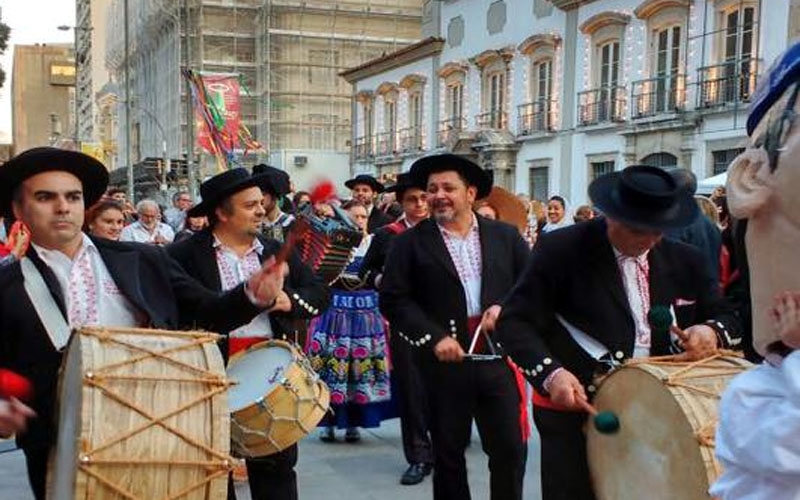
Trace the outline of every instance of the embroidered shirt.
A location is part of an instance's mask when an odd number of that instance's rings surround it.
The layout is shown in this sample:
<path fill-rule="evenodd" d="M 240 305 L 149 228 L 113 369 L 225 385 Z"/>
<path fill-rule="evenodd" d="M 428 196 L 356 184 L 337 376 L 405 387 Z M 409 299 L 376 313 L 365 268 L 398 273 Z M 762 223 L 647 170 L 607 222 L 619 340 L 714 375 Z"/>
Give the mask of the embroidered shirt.
<path fill-rule="evenodd" d="M 478 316 L 482 315 L 481 298 L 482 257 L 479 230 L 477 219 L 473 213 L 472 218 L 472 224 L 466 236 L 462 237 L 437 224 L 463 287 L 466 301 L 468 317 Z"/>
<path fill-rule="evenodd" d="M 638 257 L 626 256 L 614 248 L 614 252 L 620 272 L 628 301 L 634 319 L 635 331 L 634 357 L 646 357 L 650 355 L 651 341 L 651 331 L 648 319 L 650 304 L 648 251 Z"/>
<path fill-rule="evenodd" d="M 68 325 L 73 328 L 91 325 L 126 327 L 137 327 L 146 326 L 146 318 L 119 290 L 93 241 L 84 234 L 82 245 L 73 259 L 58 250 L 49 250 L 32 243 L 38 255 L 55 274 L 63 294 L 68 314 Z"/>
<path fill-rule="evenodd" d="M 260 256 L 263 254 L 264 246 L 258 238 L 254 238 L 253 243 L 249 249 L 240 257 L 232 250 L 224 245 L 215 235 L 213 243 L 222 291 L 227 291 L 237 286 L 249 278 L 261 268 Z M 247 324 L 230 332 L 230 337 L 247 338 L 272 338 L 273 334 L 268 312 L 264 310 Z"/>
<path fill-rule="evenodd" d="M 144 243 L 155 243 L 156 236 L 160 236 L 168 242 L 174 241 L 174 231 L 169 225 L 159 222 L 156 227 L 152 232 L 139 221 L 137 221 L 123 228 L 120 237 L 120 241 L 126 241 Z"/>

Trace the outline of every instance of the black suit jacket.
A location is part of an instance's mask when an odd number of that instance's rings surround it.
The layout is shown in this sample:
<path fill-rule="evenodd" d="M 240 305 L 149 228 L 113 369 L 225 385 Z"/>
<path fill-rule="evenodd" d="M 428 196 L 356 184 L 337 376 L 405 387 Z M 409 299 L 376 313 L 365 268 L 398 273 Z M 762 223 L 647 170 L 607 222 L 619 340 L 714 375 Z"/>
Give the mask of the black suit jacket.
<path fill-rule="evenodd" d="M 284 281 L 284 289 L 292 303 L 292 311 L 288 313 L 270 313 L 270 320 L 275 338 L 286 338 L 292 334 L 294 327 L 291 320 L 310 318 L 325 310 L 329 303 L 329 290 L 299 258 L 294 251 L 288 261 L 290 272 Z M 210 229 L 206 229 L 183 241 L 166 246 L 167 251 L 187 273 L 199 280 L 207 288 L 214 291 L 221 291 L 221 284 L 215 251 L 213 234 Z M 262 262 L 279 251 L 281 245 L 278 241 L 258 236 L 265 249 L 259 258 Z M 224 356 L 227 360 L 227 342 L 224 338 L 220 345 Z"/>
<path fill-rule="evenodd" d="M 396 236 L 407 229 L 405 222 L 401 221 L 395 223 L 391 223 L 382 227 L 375 232 L 372 240 L 363 261 L 359 274 L 368 288 L 377 289 L 375 281 L 378 276 L 382 274 L 390 246 Z M 396 230 L 396 225 L 402 225 L 400 231 Z"/>
<path fill-rule="evenodd" d="M 382 227 L 393 222 L 393 218 L 382 211 L 377 207 L 373 205 L 373 207 L 369 215 L 367 229 L 369 233 L 373 233 Z"/>
<path fill-rule="evenodd" d="M 524 273 L 507 300 L 494 335 L 537 389 L 544 393 L 543 382 L 556 368 L 563 366 L 588 385 L 598 367 L 597 362 L 584 351 L 556 318 L 557 314 L 605 346 L 615 361 L 621 361 L 633 355 L 635 336 L 634 322 L 615 255 L 606 233 L 606 222 L 600 218 L 543 235 L 533 251 Z M 648 254 L 650 305 L 673 306 L 679 326 L 683 328 L 709 320 L 727 348 L 739 342 L 740 323 L 710 279 L 701 253 L 688 245 L 663 238 Z M 652 332 L 651 355 L 670 354 L 671 343 L 668 333 Z"/>
<path fill-rule="evenodd" d="M 147 317 L 147 327 L 173 330 L 186 327 L 201 327 L 213 331 L 227 331 L 250 321 L 260 311 L 247 300 L 242 285 L 223 295 L 211 292 L 187 275 L 160 247 L 135 243 L 116 242 L 100 239 L 93 239 L 113 279 L 123 295 Z M 0 365 L 31 379 L 35 394 L 31 406 L 39 415 L 29 423 L 27 432 L 18 436 L 18 444 L 24 448 L 50 448 L 55 438 L 55 412 L 57 379 L 63 353 L 55 349 L 25 290 L 20 262 L 0 268 Z M 65 302 L 59 283 L 52 271 L 31 248 L 27 255 L 38 269 L 63 315 L 67 318 Z"/>
<path fill-rule="evenodd" d="M 455 334 L 465 351 L 469 346 L 472 332 L 467 331 L 467 309 L 464 289 L 436 222 L 428 218 L 395 238 L 389 251 L 380 290 L 380 309 L 392 325 L 392 330 L 414 346 L 428 349 L 432 354 L 432 346 L 447 335 Z M 482 256 L 481 310 L 502 302 L 511 289 L 524 266 L 529 252 L 527 246 L 517 230 L 508 224 L 477 217 L 479 228 Z"/>

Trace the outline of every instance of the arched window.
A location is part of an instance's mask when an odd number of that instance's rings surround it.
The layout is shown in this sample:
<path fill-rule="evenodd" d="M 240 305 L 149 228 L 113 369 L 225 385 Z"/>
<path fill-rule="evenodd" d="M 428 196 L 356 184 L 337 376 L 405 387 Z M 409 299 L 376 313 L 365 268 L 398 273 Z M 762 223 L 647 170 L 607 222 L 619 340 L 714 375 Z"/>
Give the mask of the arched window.
<path fill-rule="evenodd" d="M 647 156 L 641 160 L 641 164 L 651 166 L 662 168 L 677 167 L 678 163 L 677 161 L 677 157 L 669 153 L 660 152 L 660 153 L 651 154 Z"/>

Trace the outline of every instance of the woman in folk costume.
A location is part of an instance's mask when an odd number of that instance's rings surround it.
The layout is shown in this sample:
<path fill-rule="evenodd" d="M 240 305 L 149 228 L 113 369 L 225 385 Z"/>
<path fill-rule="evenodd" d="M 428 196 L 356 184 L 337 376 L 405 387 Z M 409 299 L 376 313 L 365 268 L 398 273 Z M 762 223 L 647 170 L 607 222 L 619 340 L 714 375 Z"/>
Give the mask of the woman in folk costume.
<path fill-rule="evenodd" d="M 540 232 L 544 233 L 548 233 L 555 230 L 572 225 L 573 223 L 571 219 L 568 215 L 568 205 L 564 197 L 556 195 L 548 199 L 547 208 L 547 222 Z"/>
<path fill-rule="evenodd" d="M 346 429 L 345 439 L 348 443 L 360 441 L 359 427 L 369 428 L 379 426 L 391 396 L 388 360 L 387 326 L 378 309 L 378 295 L 375 290 L 364 288 L 364 282 L 357 276 L 372 239 L 372 235 L 366 233 L 368 217 L 366 207 L 358 201 L 351 201 L 343 205 L 343 209 L 364 234 L 361 244 L 355 249 L 350 262 L 342 274 L 331 287 L 332 295 L 331 307 L 311 323 L 306 351 L 315 369 L 330 388 L 332 412 L 320 424 L 323 428 L 320 438 L 327 443 L 335 440 L 334 428 Z"/>

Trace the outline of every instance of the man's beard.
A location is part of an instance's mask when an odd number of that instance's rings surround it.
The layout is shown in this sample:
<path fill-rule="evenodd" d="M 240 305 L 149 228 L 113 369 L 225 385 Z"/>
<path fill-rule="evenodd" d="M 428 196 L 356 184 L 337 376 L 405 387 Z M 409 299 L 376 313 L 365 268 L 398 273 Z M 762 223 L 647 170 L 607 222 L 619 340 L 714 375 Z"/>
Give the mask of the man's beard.
<path fill-rule="evenodd" d="M 454 221 L 456 215 L 454 211 L 447 212 L 434 212 L 433 216 L 437 223 L 449 223 Z"/>

